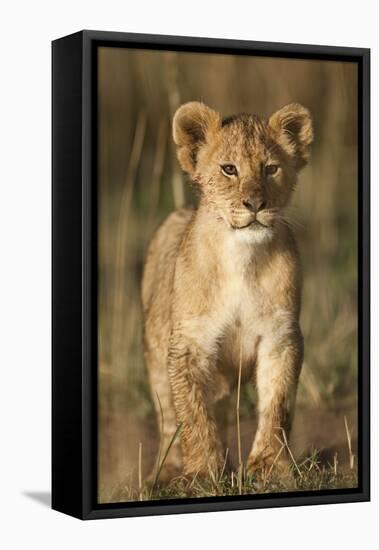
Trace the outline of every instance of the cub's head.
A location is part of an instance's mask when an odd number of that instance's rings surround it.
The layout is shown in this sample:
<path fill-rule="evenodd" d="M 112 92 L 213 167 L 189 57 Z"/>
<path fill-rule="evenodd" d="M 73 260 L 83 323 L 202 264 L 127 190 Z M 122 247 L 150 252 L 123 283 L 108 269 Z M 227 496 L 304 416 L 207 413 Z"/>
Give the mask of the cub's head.
<path fill-rule="evenodd" d="M 224 119 L 215 111 L 200 102 L 191 102 L 181 106 L 176 112 L 173 122 L 173 138 L 177 148 L 177 155 L 182 168 L 189 174 L 201 193 L 203 202 L 216 217 L 223 220 L 230 229 L 242 234 L 269 236 L 276 221 L 281 218 L 281 210 L 288 204 L 297 179 L 297 174 L 307 162 L 313 137 L 312 121 L 309 111 L 299 104 L 289 104 L 275 113 L 267 120 L 254 115 L 244 114 Z"/>

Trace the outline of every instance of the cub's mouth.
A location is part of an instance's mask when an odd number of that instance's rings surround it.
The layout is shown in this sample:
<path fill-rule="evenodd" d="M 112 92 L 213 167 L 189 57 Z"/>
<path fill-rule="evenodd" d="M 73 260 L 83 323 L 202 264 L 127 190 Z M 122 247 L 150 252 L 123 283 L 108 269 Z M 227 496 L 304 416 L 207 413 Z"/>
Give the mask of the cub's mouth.
<path fill-rule="evenodd" d="M 224 220 L 233 231 L 254 231 L 272 230 L 278 218 L 280 219 L 280 210 L 276 206 L 271 208 L 268 208 L 255 213 L 254 212 L 250 212 L 235 210 L 226 215 L 223 216 Z"/>
<path fill-rule="evenodd" d="M 255 220 L 251 220 L 249 223 L 240 226 L 238 225 L 231 224 L 232 229 L 237 230 L 242 230 L 250 228 L 251 229 L 262 229 L 262 228 L 266 229 L 270 226 L 264 224 L 256 219 L 253 219 Z"/>

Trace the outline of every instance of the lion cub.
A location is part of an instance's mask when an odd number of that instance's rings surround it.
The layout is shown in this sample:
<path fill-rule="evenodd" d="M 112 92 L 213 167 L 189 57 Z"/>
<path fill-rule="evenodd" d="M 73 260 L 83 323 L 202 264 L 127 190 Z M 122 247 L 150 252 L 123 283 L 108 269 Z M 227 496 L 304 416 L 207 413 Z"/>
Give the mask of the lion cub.
<path fill-rule="evenodd" d="M 158 416 L 163 412 L 162 445 L 166 449 L 180 423 L 180 437 L 171 448 L 166 462 L 164 476 L 168 478 L 184 470 L 184 474 L 219 472 L 225 459 L 214 409 L 217 401 L 228 394 L 238 380 L 240 360 L 243 382 L 256 384 L 258 395 L 258 426 L 246 466 L 249 472 L 284 464 L 283 452 L 277 460 L 281 445 L 276 436 L 283 440 L 283 429 L 288 436 L 303 355 L 303 341 L 299 323 L 301 291 L 301 274 L 298 253 L 293 236 L 284 217 L 284 211 L 295 186 L 298 172 L 307 162 L 313 137 L 312 122 L 308 110 L 298 104 L 290 104 L 266 119 L 246 114 L 221 119 L 219 114 L 202 103 L 190 102 L 178 108 L 173 121 L 173 135 L 179 161 L 201 193 L 197 209 L 181 209 L 172 213 L 156 232 L 149 246 L 144 271 L 142 290 L 144 317 L 144 351 L 154 400 Z"/>

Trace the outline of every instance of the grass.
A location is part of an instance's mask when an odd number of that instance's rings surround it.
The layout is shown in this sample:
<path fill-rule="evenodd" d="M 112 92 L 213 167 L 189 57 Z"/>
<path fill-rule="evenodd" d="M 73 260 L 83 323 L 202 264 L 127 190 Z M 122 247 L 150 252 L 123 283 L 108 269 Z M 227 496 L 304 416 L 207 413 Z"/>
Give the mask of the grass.
<path fill-rule="evenodd" d="M 291 466 L 287 475 L 277 475 L 273 472 L 269 475 L 243 475 L 240 482 L 239 470 L 225 473 L 218 478 L 210 476 L 206 478 L 195 477 L 176 477 L 166 484 L 144 482 L 138 489 L 129 480 L 115 487 L 108 496 L 110 502 L 118 502 L 144 500 L 191 498 L 223 496 L 254 495 L 309 491 L 332 490 L 349 487 L 353 488 L 358 485 L 357 466 L 346 469 L 339 469 L 337 457 L 334 464 L 321 465 L 317 452 L 295 465 Z"/>
<path fill-rule="evenodd" d="M 341 468 L 337 451 L 334 455 L 332 463 L 322 461 L 319 451 L 315 450 L 309 455 L 300 460 L 296 460 L 283 429 L 278 429 L 277 439 L 280 445 L 279 450 L 270 468 L 253 474 L 246 471 L 242 461 L 240 422 L 239 417 L 240 387 L 239 382 L 237 395 L 236 416 L 237 449 L 238 465 L 237 470 L 226 471 L 229 449 L 226 449 L 223 467 L 217 475 L 210 470 L 208 475 L 180 476 L 174 478 L 167 482 L 161 483 L 160 474 L 174 442 L 180 436 L 181 424 L 177 429 L 166 449 L 159 446 L 158 455 L 153 473 L 147 481 L 143 481 L 142 464 L 142 442 L 138 446 L 138 484 L 137 488 L 131 477 L 115 487 L 104 501 L 116 502 L 190 498 L 202 498 L 218 496 L 230 496 L 285 493 L 327 490 L 336 490 L 342 488 L 353 488 L 358 486 L 357 462 L 352 447 L 351 431 L 346 416 L 344 416 L 344 424 L 348 457 L 348 464 Z M 288 466 L 284 469 L 276 470 L 275 466 L 283 451 L 287 452 Z M 161 409 L 161 417 L 162 429 L 164 425 L 163 414 Z"/>

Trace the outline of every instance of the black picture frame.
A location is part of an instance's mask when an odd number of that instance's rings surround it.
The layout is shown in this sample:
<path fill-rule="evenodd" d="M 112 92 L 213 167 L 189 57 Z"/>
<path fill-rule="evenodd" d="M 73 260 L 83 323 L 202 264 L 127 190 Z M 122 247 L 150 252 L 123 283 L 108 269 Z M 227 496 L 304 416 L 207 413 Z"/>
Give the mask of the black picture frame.
<path fill-rule="evenodd" d="M 229 510 L 366 501 L 370 499 L 370 195 L 370 49 L 166 36 L 94 31 L 85 30 L 52 42 L 52 155 L 53 211 L 52 370 L 52 507 L 56 510 L 84 519 Z M 222 53 L 308 59 L 349 61 L 358 63 L 359 98 L 358 209 L 358 313 L 359 319 L 358 338 L 359 372 L 358 376 L 359 486 L 355 489 L 327 490 L 268 495 L 205 498 L 111 504 L 98 504 L 96 500 L 97 466 L 97 242 L 97 167 L 96 158 L 97 136 L 96 78 L 97 74 L 97 47 L 105 46 Z"/>

